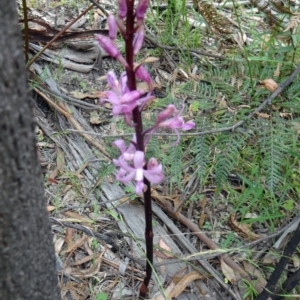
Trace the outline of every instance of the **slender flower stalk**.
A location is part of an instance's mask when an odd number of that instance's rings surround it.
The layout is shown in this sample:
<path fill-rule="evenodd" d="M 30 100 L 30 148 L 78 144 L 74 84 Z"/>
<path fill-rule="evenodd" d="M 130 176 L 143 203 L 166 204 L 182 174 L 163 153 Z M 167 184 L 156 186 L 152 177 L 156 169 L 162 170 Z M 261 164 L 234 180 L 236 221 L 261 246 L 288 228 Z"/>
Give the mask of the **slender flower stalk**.
<path fill-rule="evenodd" d="M 196 125 L 191 121 L 185 122 L 182 116 L 184 104 L 180 111 L 172 104 L 158 114 L 155 124 L 151 127 L 145 130 L 143 129 L 142 116 L 141 111 L 145 104 L 154 97 L 152 93 L 154 86 L 150 75 L 143 65 L 135 62 L 135 57 L 142 47 L 144 40 L 144 21 L 149 2 L 149 0 L 139 0 L 135 8 L 134 4 L 135 0 L 118 0 L 119 10 L 117 19 L 112 15 L 108 16 L 109 36 L 96 35 L 96 38 L 100 46 L 112 57 L 119 61 L 125 70 L 118 78 L 113 71 L 109 71 L 107 75 L 107 82 L 112 90 L 102 93 L 103 97 L 100 99 L 100 103 L 107 102 L 111 103 L 113 116 L 122 114 L 128 126 L 134 127 L 135 133 L 129 145 L 120 139 L 113 142 L 113 145 L 119 149 L 121 153 L 119 158 L 112 161 L 118 169 L 117 180 L 125 184 L 135 180 L 135 190 L 137 194 L 143 194 L 144 198 L 145 214 L 145 235 L 147 260 L 146 269 L 146 275 L 140 289 L 139 299 L 146 299 L 149 291 L 148 286 L 152 275 L 153 255 L 152 205 L 151 198 L 151 183 L 158 184 L 162 182 L 164 178 L 162 165 L 153 157 L 147 160 L 145 151 L 145 147 L 156 130 L 163 128 L 173 130 L 177 135 L 176 146 L 179 142 L 180 136 L 179 130 L 191 130 Z M 115 43 L 118 30 L 119 30 L 125 42 L 125 57 L 123 57 Z M 148 84 L 148 92 L 137 89 L 136 79 L 144 81 Z"/>

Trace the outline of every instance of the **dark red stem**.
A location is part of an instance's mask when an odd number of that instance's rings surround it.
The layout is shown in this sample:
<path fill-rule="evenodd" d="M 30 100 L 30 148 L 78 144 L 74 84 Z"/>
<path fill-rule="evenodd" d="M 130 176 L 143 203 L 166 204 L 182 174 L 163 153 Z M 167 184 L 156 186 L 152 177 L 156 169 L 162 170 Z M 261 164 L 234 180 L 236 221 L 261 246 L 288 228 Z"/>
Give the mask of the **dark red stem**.
<path fill-rule="evenodd" d="M 150 182 L 144 177 L 144 183 L 146 186 L 146 190 L 144 193 L 145 217 L 145 231 L 146 253 L 147 258 L 146 271 L 146 275 L 143 283 L 140 289 L 140 293 L 139 298 L 144 300 L 147 296 L 148 292 L 148 287 L 151 277 L 152 273 L 153 257 L 153 240 L 152 217 L 151 189 Z M 135 30 L 134 26 L 135 26 L 134 22 L 135 18 L 134 11 L 134 0 L 127 0 L 126 32 L 125 39 L 126 55 L 126 59 L 128 66 L 126 70 L 128 82 L 128 86 L 130 90 L 136 90 L 136 81 L 134 67 L 133 39 Z M 136 145 L 136 149 L 144 152 L 144 140 L 142 119 L 141 112 L 137 106 L 133 111 L 133 120 L 135 128 L 137 142 Z M 146 169 L 146 165 L 144 168 Z"/>

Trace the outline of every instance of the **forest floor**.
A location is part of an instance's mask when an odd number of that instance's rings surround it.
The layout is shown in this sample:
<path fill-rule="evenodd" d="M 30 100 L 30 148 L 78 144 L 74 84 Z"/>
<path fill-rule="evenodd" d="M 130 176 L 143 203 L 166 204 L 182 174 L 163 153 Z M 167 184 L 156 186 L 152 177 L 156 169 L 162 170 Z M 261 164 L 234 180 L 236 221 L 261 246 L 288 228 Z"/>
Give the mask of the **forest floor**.
<path fill-rule="evenodd" d="M 157 157 L 164 167 L 165 177 L 164 183 L 152 187 L 154 240 L 154 262 L 150 293 L 150 299 L 254 299 L 264 288 L 294 230 L 299 223 L 300 161 L 299 141 L 300 125 L 300 82 L 297 75 L 300 55 L 298 3 L 289 2 L 291 6 L 268 3 L 256 7 L 249 3 L 229 1 L 219 3 L 199 1 L 190 2 L 182 0 L 166 3 L 152 0 L 147 15 L 145 45 L 136 60 L 144 62 L 154 81 L 156 98 L 143 109 L 143 117 L 145 129 L 153 123 L 158 112 L 173 102 L 178 108 L 184 103 L 184 118 L 195 120 L 196 128 L 190 133 L 183 132 L 178 147 L 173 146 L 177 134 L 162 131 L 154 136 L 146 149 L 149 156 Z M 100 93 L 107 90 L 106 73 L 112 69 L 120 76 L 121 66 L 100 49 L 95 40 L 95 34 L 107 35 L 107 13 L 116 13 L 111 1 L 102 1 L 99 7 L 93 6 L 65 32 L 60 32 L 92 4 L 87 1 L 65 1 L 31 0 L 27 2 L 30 22 L 28 32 L 29 62 L 57 34 L 57 39 L 29 66 L 31 87 L 33 91 L 38 153 L 43 170 L 48 210 L 51 218 L 57 263 L 63 299 L 76 300 L 137 299 L 140 285 L 145 275 L 144 210 L 143 199 L 135 195 L 133 183 L 125 186 L 115 180 L 116 170 L 111 161 L 120 154 L 111 144 L 116 139 L 131 140 L 133 128 L 127 128 L 122 117 L 113 118 L 110 104 L 99 105 Z M 298 248 L 283 271 L 279 285 L 299 269 L 300 261 Z M 290 294 L 291 299 L 300 292 L 297 287 Z M 124 49 L 121 37 L 117 41 L 122 53 Z M 284 90 L 274 95 L 279 84 Z M 23 8 L 19 5 L 20 17 L 23 20 Z M 144 89 L 143 83 L 139 83 L 139 88 Z"/>

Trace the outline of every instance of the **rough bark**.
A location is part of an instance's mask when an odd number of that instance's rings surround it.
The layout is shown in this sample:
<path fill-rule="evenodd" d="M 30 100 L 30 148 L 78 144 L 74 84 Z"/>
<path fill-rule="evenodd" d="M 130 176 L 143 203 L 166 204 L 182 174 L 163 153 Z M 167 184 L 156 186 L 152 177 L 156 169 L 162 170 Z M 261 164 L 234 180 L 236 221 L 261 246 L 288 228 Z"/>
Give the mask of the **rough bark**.
<path fill-rule="evenodd" d="M 35 143 L 33 116 L 30 103 L 30 95 L 28 90 L 22 42 L 15 1 L 0 0 L 0 299 L 11 300 L 56 300 L 60 299 L 55 263 L 54 250 L 44 195 L 42 176 L 37 157 Z"/>

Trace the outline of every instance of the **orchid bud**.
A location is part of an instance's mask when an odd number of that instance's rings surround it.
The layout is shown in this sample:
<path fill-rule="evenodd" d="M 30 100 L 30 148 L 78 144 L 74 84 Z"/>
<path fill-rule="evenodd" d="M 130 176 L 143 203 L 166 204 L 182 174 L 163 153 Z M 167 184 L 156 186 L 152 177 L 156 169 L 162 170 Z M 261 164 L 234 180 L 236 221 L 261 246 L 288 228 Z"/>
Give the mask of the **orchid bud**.
<path fill-rule="evenodd" d="M 144 27 L 142 26 L 140 26 L 136 32 L 133 41 L 133 51 L 135 56 L 138 53 L 142 47 L 144 40 L 145 33 L 144 32 Z"/>
<path fill-rule="evenodd" d="M 141 65 L 140 66 L 136 68 L 135 72 L 136 78 L 140 79 L 140 80 L 144 81 L 148 84 L 149 88 L 149 91 L 153 91 L 154 88 L 152 79 L 150 75 L 146 69 L 146 68 Z"/>
<path fill-rule="evenodd" d="M 172 116 L 176 110 L 176 107 L 174 105 L 170 104 L 171 105 L 168 105 L 166 109 L 159 113 L 157 117 L 156 124 L 158 124 L 164 121 L 168 118 Z"/>
<path fill-rule="evenodd" d="M 105 36 L 101 35 L 96 35 L 96 38 L 99 44 L 104 50 L 109 55 L 114 58 L 116 58 L 121 55 L 118 49 L 114 43 L 111 39 Z"/>
<path fill-rule="evenodd" d="M 118 27 L 116 21 L 115 17 L 111 14 L 108 17 L 108 21 L 107 19 L 109 30 L 109 36 L 111 40 L 115 40 L 116 39 Z"/>
<path fill-rule="evenodd" d="M 126 17 L 127 11 L 127 1 L 125 0 L 119 0 L 118 5 L 119 8 L 118 15 L 120 19 L 124 19 Z"/>
<path fill-rule="evenodd" d="M 140 0 L 137 6 L 136 11 L 136 15 L 137 21 L 143 21 L 144 19 L 145 14 L 148 7 L 149 0 Z"/>

